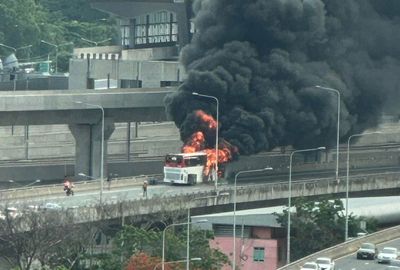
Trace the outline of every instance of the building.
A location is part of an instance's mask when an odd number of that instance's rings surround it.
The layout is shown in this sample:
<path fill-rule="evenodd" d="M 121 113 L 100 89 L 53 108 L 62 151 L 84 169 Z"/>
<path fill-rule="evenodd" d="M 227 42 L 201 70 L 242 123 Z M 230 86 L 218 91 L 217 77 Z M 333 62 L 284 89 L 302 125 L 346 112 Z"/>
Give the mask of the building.
<path fill-rule="evenodd" d="M 192 29 L 190 21 L 191 14 L 190 1 L 176 0 L 120 0 L 116 1 L 98 0 L 91 0 L 92 7 L 109 14 L 117 18 L 119 30 L 119 44 L 112 46 L 81 48 L 74 49 L 73 57 L 70 61 L 70 72 L 69 89 L 94 89 L 107 85 L 107 87 L 128 88 L 166 87 L 179 85 L 185 76 L 185 71 L 178 61 L 180 50 L 190 41 Z"/>
<path fill-rule="evenodd" d="M 277 222 L 276 217 L 272 214 L 256 214 L 236 213 L 236 265 L 243 270 L 274 270 L 285 264 L 285 250 L 286 233 L 284 228 Z M 222 214 L 192 217 L 192 221 L 207 219 L 208 223 L 199 223 L 195 225 L 201 229 L 213 230 L 215 237 L 210 243 L 211 247 L 215 248 L 226 254 L 231 262 L 233 256 L 232 252 L 233 240 L 233 216 L 231 212 L 226 214 Z M 232 269 L 228 265 L 221 269 L 226 270 Z"/>

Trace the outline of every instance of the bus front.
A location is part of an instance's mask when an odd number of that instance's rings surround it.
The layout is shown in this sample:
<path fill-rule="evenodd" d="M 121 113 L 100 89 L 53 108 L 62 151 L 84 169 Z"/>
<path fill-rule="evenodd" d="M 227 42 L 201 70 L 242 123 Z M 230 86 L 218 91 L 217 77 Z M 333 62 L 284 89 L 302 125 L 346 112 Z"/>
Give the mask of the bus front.
<path fill-rule="evenodd" d="M 164 170 L 164 177 L 163 181 L 167 183 L 187 184 L 187 173 L 185 169 L 184 160 L 183 156 L 180 154 L 168 154 L 165 159 Z"/>

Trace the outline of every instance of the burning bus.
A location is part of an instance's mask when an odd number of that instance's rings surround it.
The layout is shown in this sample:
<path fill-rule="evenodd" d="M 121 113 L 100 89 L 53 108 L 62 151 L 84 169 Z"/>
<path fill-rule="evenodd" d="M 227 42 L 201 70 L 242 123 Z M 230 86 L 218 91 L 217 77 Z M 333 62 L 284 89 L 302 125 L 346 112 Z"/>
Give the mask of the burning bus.
<path fill-rule="evenodd" d="M 194 114 L 194 121 L 195 125 L 198 129 L 193 132 L 190 137 L 186 139 L 184 144 L 181 149 L 182 153 L 172 154 L 166 155 L 164 169 L 164 182 L 168 183 L 185 184 L 194 184 L 204 182 L 214 181 L 218 175 L 223 175 L 223 170 L 220 166 L 232 160 L 232 155 L 237 152 L 237 148 L 221 138 L 217 141 L 211 134 L 216 134 L 218 123 L 214 120 L 212 116 L 207 114 L 201 110 L 197 110 Z M 218 143 L 218 147 L 214 146 Z"/>
<path fill-rule="evenodd" d="M 188 184 L 193 185 L 205 181 L 208 177 L 206 173 L 207 157 L 207 153 L 203 152 L 195 152 L 193 153 L 186 153 L 170 154 L 166 155 L 165 159 L 164 170 L 164 182 L 169 183 L 184 184 Z"/>

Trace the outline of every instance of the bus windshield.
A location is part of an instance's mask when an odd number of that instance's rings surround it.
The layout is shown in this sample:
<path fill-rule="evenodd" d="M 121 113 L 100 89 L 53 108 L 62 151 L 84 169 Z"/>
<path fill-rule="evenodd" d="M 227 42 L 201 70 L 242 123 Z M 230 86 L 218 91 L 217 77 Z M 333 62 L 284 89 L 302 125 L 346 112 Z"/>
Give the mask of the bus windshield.
<path fill-rule="evenodd" d="M 199 166 L 203 166 L 206 164 L 207 160 L 207 156 L 205 155 L 196 155 L 190 156 L 174 155 L 171 154 L 166 156 L 165 161 L 165 166 L 174 167 L 188 167 Z"/>
<path fill-rule="evenodd" d="M 174 166 L 183 165 L 183 158 L 182 156 L 174 155 L 167 155 L 165 159 L 165 165 L 170 166 Z"/>

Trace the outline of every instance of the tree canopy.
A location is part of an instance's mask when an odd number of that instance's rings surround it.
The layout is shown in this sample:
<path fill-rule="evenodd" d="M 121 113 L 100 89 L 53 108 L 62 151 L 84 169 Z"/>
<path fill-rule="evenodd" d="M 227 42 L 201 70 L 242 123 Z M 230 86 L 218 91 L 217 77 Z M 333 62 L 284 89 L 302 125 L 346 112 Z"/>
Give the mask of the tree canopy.
<path fill-rule="evenodd" d="M 101 269 L 119 270 L 124 268 L 127 270 L 152 270 L 157 265 L 161 263 L 162 251 L 162 239 L 163 231 L 156 229 L 149 229 L 128 225 L 118 232 L 113 242 L 114 248 L 112 255 L 102 256 L 100 260 Z M 209 240 L 213 235 L 211 231 L 190 230 L 190 258 L 201 258 L 201 261 L 195 261 L 191 262 L 191 269 L 214 270 L 221 269 L 222 265 L 229 262 L 227 256 L 209 246 Z M 165 234 L 165 262 L 181 261 L 186 259 L 186 229 L 176 230 L 169 228 Z M 165 269 L 185 269 L 185 263 L 181 263 L 172 264 L 165 264 Z"/>
<path fill-rule="evenodd" d="M 340 243 L 344 241 L 345 229 L 345 216 L 343 202 L 339 199 L 323 199 L 316 201 L 305 198 L 295 199 L 293 205 L 296 210 L 291 212 L 291 261 L 295 260 L 329 247 Z M 367 232 L 372 232 L 377 230 L 377 223 L 375 220 L 356 216 L 349 212 L 348 233 L 349 237 L 356 237 L 358 232 L 364 232 L 360 225 L 362 220 L 366 222 L 366 228 Z M 276 214 L 278 217 L 278 221 L 282 226 L 287 228 L 287 219 L 288 211 L 287 209 L 281 214 Z"/>
<path fill-rule="evenodd" d="M 94 43 L 89 43 L 83 39 L 96 42 L 108 40 L 101 45 L 112 44 L 112 41 L 107 39 L 115 39 L 116 34 L 114 20 L 108 15 L 91 8 L 88 0 L 0 0 L 0 43 L 10 47 L 17 49 L 16 55 L 20 62 L 24 62 L 46 60 L 49 55 L 54 63 L 56 47 L 41 42 L 42 39 L 47 42 L 58 46 L 58 69 L 65 72 L 68 68 L 68 60 L 71 55 L 73 47 L 87 47 L 94 46 Z M 14 52 L 12 49 L 0 46 L 0 56 L 4 57 Z M 73 42 L 73 45 L 66 43 Z M 30 45 L 31 47 L 25 48 Z"/>

